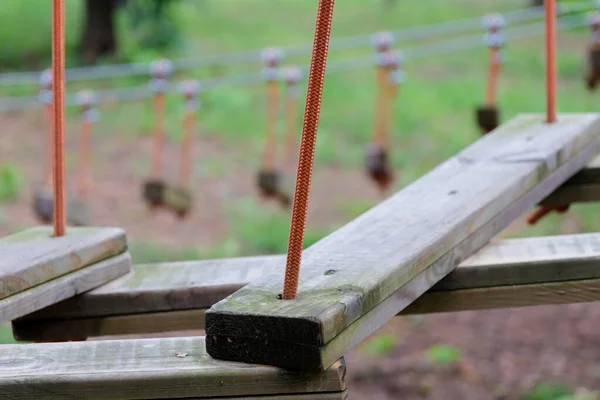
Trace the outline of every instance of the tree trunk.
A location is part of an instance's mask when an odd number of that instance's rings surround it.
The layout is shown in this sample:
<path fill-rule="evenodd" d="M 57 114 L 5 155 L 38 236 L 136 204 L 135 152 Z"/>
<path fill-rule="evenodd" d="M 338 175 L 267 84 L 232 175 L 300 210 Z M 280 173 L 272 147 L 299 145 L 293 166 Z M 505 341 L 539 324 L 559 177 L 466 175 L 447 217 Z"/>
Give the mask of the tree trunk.
<path fill-rule="evenodd" d="M 81 39 L 78 50 L 80 55 L 86 63 L 94 64 L 100 56 L 116 54 L 117 48 L 114 19 L 116 9 L 121 1 L 119 0 L 85 0 L 85 22 Z"/>

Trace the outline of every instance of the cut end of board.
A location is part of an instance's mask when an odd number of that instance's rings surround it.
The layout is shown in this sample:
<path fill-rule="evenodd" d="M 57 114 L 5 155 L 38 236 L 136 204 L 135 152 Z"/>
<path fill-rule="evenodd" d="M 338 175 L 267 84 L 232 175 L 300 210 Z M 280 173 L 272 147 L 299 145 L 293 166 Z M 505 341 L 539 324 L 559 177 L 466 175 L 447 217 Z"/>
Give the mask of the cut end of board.
<path fill-rule="evenodd" d="M 270 275 L 255 281 L 213 306 L 205 315 L 205 331 L 210 340 L 207 350 L 212 357 L 243 362 L 260 363 L 293 369 L 321 369 L 325 368 L 413 302 L 525 211 L 538 203 L 587 164 L 600 150 L 600 113 L 559 114 L 557 123 L 547 124 L 543 114 L 523 114 L 502 125 L 410 185 L 304 251 L 301 281 L 297 299 L 288 301 L 275 300 L 281 290 L 283 273 L 279 276 Z"/>
<path fill-rule="evenodd" d="M 52 226 L 42 226 L 25 230 L 6 237 L 0 238 L 0 300 L 4 299 L 60 277 L 126 252 L 127 248 L 127 241 L 125 233 L 122 229 L 114 228 L 68 227 L 65 236 L 59 237 L 53 237 Z"/>

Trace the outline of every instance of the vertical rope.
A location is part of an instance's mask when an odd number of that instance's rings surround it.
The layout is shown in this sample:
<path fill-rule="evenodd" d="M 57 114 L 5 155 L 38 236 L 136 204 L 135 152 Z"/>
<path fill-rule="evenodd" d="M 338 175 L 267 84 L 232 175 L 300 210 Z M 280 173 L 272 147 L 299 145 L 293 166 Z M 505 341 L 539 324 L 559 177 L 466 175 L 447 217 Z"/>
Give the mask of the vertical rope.
<path fill-rule="evenodd" d="M 301 70 L 298 68 L 290 68 L 287 72 L 286 78 L 287 88 L 287 94 L 285 111 L 286 119 L 285 150 L 284 159 L 286 163 L 286 170 L 288 171 L 292 169 L 295 162 L 296 146 L 296 129 L 298 110 L 298 85 L 301 75 Z"/>
<path fill-rule="evenodd" d="M 266 130 L 266 139 L 264 156 L 263 161 L 263 166 L 265 170 L 271 170 L 275 169 L 276 165 L 277 130 L 278 95 L 278 86 L 276 81 L 267 81 L 267 107 Z"/>
<path fill-rule="evenodd" d="M 54 236 L 59 237 L 65 235 L 66 225 L 65 188 L 64 132 L 64 98 L 65 48 L 64 25 L 64 0 L 53 0 L 52 21 L 52 60 L 53 82 L 53 115 L 54 137 L 53 143 L 54 155 L 54 165 L 53 169 L 54 175 Z"/>
<path fill-rule="evenodd" d="M 185 108 L 185 112 L 183 124 L 183 135 L 181 151 L 181 161 L 179 175 L 180 188 L 187 188 L 190 184 L 191 180 L 192 162 L 192 141 L 195 128 L 195 114 L 198 106 L 196 97 L 197 97 L 199 89 L 199 84 L 195 81 L 186 81 L 181 84 L 181 90 L 184 96 Z"/>
<path fill-rule="evenodd" d="M 545 0 L 545 15 L 546 37 L 546 93 L 547 91 L 546 120 L 547 123 L 552 123 L 556 122 L 556 83 L 557 79 L 556 58 L 556 0 Z"/>
<path fill-rule="evenodd" d="M 321 101 L 327 58 L 330 34 L 334 7 L 334 0 L 319 0 L 312 56 L 309 74 L 307 94 L 299 155 L 296 183 L 293 204 L 283 292 L 282 299 L 287 300 L 296 298 L 298 286 L 302 253 L 310 187 Z"/>
<path fill-rule="evenodd" d="M 45 120 L 47 124 L 46 131 L 47 131 L 46 138 L 46 152 L 43 184 L 45 188 L 49 189 L 53 187 L 53 180 L 54 146 L 54 137 L 53 116 L 53 112 L 52 105 L 44 105 L 44 112 Z"/>
<path fill-rule="evenodd" d="M 161 176 L 162 168 L 162 157 L 164 145 L 164 119 L 165 97 L 164 93 L 156 93 L 153 100 L 155 117 L 154 136 L 154 148 L 152 170 L 152 177 L 158 180 Z"/>
<path fill-rule="evenodd" d="M 499 74 L 500 72 L 499 51 L 497 48 L 491 47 L 489 50 L 489 66 L 487 87 L 486 96 L 486 105 L 489 107 L 494 107 L 496 102 L 497 94 L 497 87 Z"/>

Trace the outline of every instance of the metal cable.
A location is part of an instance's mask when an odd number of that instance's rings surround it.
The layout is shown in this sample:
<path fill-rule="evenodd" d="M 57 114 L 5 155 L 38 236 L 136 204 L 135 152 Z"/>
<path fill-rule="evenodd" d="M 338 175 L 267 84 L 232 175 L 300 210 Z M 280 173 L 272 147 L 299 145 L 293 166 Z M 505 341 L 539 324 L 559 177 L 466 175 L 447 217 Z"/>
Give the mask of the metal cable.
<path fill-rule="evenodd" d="M 391 32 L 395 39 L 401 41 L 432 38 L 438 36 L 444 36 L 466 32 L 472 30 L 479 29 L 482 17 L 476 17 L 459 20 L 444 22 L 436 24 L 407 28 Z M 70 82 L 147 75 L 150 63 L 131 63 L 125 64 L 71 68 L 66 71 L 66 79 Z M 175 71 L 186 71 L 216 65 L 235 65 L 260 62 L 260 50 L 252 50 L 248 51 L 207 55 L 200 58 L 182 58 L 173 61 L 173 67 Z M 36 84 L 41 71 L 30 71 L 26 72 L 13 72 L 0 74 L 0 87 Z M 354 49 L 369 45 L 372 35 L 358 35 L 334 40 L 330 43 L 330 51 L 341 51 Z M 509 24 L 515 24 L 543 18 L 543 7 L 528 8 L 510 11 L 504 14 Z M 310 54 L 311 47 L 307 45 L 295 45 L 281 48 L 287 56 L 301 56 Z M 559 14 L 564 15 L 589 10 L 591 6 L 564 7 L 558 10 Z"/>
<path fill-rule="evenodd" d="M 438 42 L 402 49 L 406 60 L 414 60 L 458 52 L 482 47 L 481 35 L 476 34 L 460 38 L 443 40 Z M 146 85 L 138 86 L 117 88 L 97 91 L 98 103 L 122 102 L 143 100 L 153 96 Z M 211 78 L 199 81 L 207 91 L 229 86 L 253 86 L 264 83 L 264 76 L 260 73 L 243 73 L 217 78 Z M 330 62 L 327 68 L 327 73 L 336 73 L 373 67 L 373 56 L 358 56 Z M 30 109 L 37 109 L 43 107 L 37 96 L 26 96 L 22 97 L 0 98 L 0 112 L 19 111 Z M 544 24 L 536 22 L 523 26 L 508 28 L 506 36 L 508 40 L 515 41 L 539 35 L 544 33 Z M 557 27 L 562 30 L 570 30 L 587 24 L 577 16 L 568 16 L 560 19 Z M 67 93 L 65 105 L 70 106 L 76 105 L 75 93 Z M 172 84 L 168 92 L 175 91 Z M 302 68 L 302 72 L 306 73 L 306 68 Z"/>

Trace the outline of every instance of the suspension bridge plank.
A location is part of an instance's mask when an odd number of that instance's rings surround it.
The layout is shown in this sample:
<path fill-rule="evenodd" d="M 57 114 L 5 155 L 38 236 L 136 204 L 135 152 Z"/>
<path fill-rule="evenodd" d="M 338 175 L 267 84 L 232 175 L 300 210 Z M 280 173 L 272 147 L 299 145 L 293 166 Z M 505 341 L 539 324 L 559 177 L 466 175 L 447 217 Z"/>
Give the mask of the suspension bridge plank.
<path fill-rule="evenodd" d="M 273 365 L 294 369 L 321 370 L 331 365 L 336 355 L 345 353 L 411 303 L 450 272 L 463 260 L 484 246 L 497 233 L 529 208 L 538 203 L 587 164 L 598 153 L 600 141 L 599 114 L 564 114 L 553 125 L 545 124 L 543 115 L 521 115 L 473 144 L 414 183 L 309 248 L 305 250 L 298 299 L 286 301 L 278 299 L 283 283 L 283 273 L 272 274 L 253 282 L 211 307 L 205 314 L 207 336 L 218 338 L 207 342 L 207 352 L 216 358 Z"/>
<path fill-rule="evenodd" d="M 99 262 L 46 282 L 0 300 L 0 322 L 8 322 L 29 314 L 100 286 L 124 275 L 131 270 L 131 259 L 127 252 Z"/>
<path fill-rule="evenodd" d="M 204 312 L 213 305 L 264 274 L 284 269 L 285 255 L 270 256 L 134 265 L 130 273 L 104 286 L 33 313 L 13 322 L 13 331 L 16 339 L 35 341 L 61 341 L 87 337 L 152 333 L 204 329 Z M 470 257 L 418 299 L 416 303 L 427 304 L 429 312 L 436 312 L 435 307 L 444 302 L 444 297 L 453 298 L 455 292 L 479 288 L 502 288 L 506 286 L 593 279 L 600 278 L 600 233 L 590 233 L 533 238 L 495 240 Z M 532 297 L 529 305 L 543 304 L 543 298 Z M 409 306 L 406 312 L 415 313 L 416 308 Z M 490 303 L 479 299 L 477 304 L 482 305 Z M 515 307 L 523 303 L 515 298 Z M 493 291 L 489 291 L 490 297 L 494 296 Z M 507 299 L 507 308 L 512 305 Z"/>
<path fill-rule="evenodd" d="M 11 345 L 0 346 L 0 398 L 26 400 L 30 399 L 41 400 L 79 399 L 88 400 L 184 399 L 233 398 L 244 396 L 250 399 L 271 396 L 282 399 L 285 394 L 291 399 L 342 399 L 346 388 L 346 367 L 343 359 L 337 361 L 328 370 L 316 373 L 303 373 L 288 371 L 273 367 L 215 360 L 205 352 L 205 337 L 171 338 Z"/>
<path fill-rule="evenodd" d="M 118 228 L 105 228 L 69 227 L 65 236 L 56 238 L 52 236 L 52 228 L 48 226 L 43 226 L 28 229 L 6 237 L 0 238 L 0 300 L 36 286 L 126 251 L 127 243 L 124 231 Z"/>

